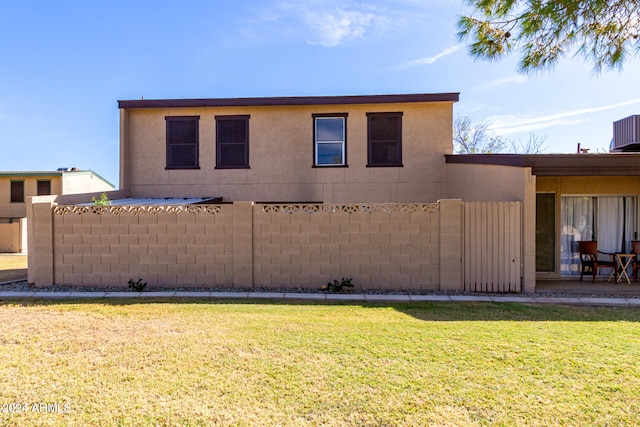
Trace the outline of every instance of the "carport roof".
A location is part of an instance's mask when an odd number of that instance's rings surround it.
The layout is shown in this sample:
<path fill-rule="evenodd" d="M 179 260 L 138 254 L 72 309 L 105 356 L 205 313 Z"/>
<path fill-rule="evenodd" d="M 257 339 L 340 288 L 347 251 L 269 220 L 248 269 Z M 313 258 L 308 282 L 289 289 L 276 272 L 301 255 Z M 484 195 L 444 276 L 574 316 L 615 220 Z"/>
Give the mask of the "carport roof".
<path fill-rule="evenodd" d="M 601 154 L 461 154 L 445 155 L 447 164 L 470 164 L 493 165 L 521 167 L 532 167 L 532 175 L 544 176 L 640 176 L 640 154 L 634 153 L 605 153 Z"/>

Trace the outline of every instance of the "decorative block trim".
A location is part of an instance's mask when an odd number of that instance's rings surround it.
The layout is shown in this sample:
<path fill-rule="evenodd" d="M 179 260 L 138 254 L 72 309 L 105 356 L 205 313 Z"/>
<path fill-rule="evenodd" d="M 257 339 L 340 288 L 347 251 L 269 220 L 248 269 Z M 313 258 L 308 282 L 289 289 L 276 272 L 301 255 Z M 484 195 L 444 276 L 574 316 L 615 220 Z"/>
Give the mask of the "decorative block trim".
<path fill-rule="evenodd" d="M 164 213 L 171 214 L 185 213 L 192 214 L 200 214 L 204 213 L 211 214 L 217 214 L 221 212 L 222 208 L 216 205 L 172 205 L 160 206 L 156 205 L 144 206 L 126 206 L 121 205 L 117 206 L 54 206 L 54 214 L 60 215 L 77 214 L 75 215 L 92 214 L 100 215 L 105 214 L 113 214 L 117 215 L 124 214 L 132 214 L 136 215 L 147 214 L 154 214 L 156 215 Z"/>
<path fill-rule="evenodd" d="M 420 212 L 435 213 L 439 211 L 439 203 L 408 204 L 384 203 L 382 204 L 265 204 L 261 205 L 261 209 L 262 213 L 281 213 L 285 214 L 302 213 L 318 213 L 322 212 L 327 213 L 373 213 Z"/>

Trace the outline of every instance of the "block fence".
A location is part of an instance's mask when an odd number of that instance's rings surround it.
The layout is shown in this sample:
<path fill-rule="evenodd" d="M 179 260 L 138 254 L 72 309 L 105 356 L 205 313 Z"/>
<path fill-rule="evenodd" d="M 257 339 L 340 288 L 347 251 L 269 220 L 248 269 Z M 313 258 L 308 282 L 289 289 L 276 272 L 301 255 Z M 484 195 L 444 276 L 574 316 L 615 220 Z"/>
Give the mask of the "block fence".
<path fill-rule="evenodd" d="M 143 279 L 150 286 L 173 287 L 244 288 L 260 287 L 317 289 L 331 280 L 350 277 L 357 289 L 463 290 L 462 266 L 463 210 L 461 200 L 445 200 L 429 204 L 262 204 L 251 202 L 238 202 L 216 205 L 158 206 L 94 206 L 58 205 L 53 197 L 39 197 L 29 201 L 28 210 L 30 246 L 28 280 L 37 286 L 58 285 L 84 285 L 127 288 L 129 280 Z"/>

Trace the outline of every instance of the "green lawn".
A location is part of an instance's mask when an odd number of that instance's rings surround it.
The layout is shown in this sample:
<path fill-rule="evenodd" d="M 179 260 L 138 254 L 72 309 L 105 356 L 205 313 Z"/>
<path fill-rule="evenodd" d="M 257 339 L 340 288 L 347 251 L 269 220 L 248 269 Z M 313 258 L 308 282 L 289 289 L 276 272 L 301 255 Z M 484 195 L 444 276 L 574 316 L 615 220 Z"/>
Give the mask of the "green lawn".
<path fill-rule="evenodd" d="M 0 301 L 0 410 L 0 425 L 40 426 L 45 425 L 331 425 L 550 426 L 640 425 L 640 310 L 636 309 L 450 303 L 381 305 L 319 304 L 172 301 L 133 302 L 131 301 Z"/>
<path fill-rule="evenodd" d="M 27 278 L 27 255 L 0 255 L 0 283 L 12 280 L 25 279 Z"/>

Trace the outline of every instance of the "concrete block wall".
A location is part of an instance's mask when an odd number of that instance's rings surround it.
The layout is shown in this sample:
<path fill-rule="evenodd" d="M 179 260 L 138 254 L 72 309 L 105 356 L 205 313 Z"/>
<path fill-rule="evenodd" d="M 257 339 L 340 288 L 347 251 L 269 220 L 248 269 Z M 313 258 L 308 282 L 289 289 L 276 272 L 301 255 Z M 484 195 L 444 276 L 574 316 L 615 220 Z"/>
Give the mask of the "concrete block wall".
<path fill-rule="evenodd" d="M 108 207 L 59 205 L 46 198 L 33 198 L 29 205 L 30 236 L 29 281 L 37 286 L 58 285 L 83 285 L 128 288 L 128 281 L 141 279 L 151 286 L 174 287 L 228 287 L 241 288 L 264 287 L 317 289 L 331 280 L 350 277 L 357 289 L 425 290 L 456 289 L 456 282 L 461 286 L 462 206 L 460 201 L 443 201 L 431 204 L 255 204 L 251 202 L 202 206 L 112 206 Z"/>
<path fill-rule="evenodd" d="M 233 223 L 233 205 L 194 207 L 76 207 L 60 206 L 53 209 L 53 230 L 54 272 L 53 279 L 56 284 L 102 286 L 127 288 L 129 280 L 143 279 L 149 286 L 178 287 L 193 287 L 232 286 L 234 282 Z"/>
<path fill-rule="evenodd" d="M 439 213 L 436 204 L 393 204 L 283 205 L 256 205 L 254 212 L 254 286 L 270 287 L 311 288 L 318 289 L 329 281 L 350 277 L 356 289 L 439 289 L 440 238 Z"/>

